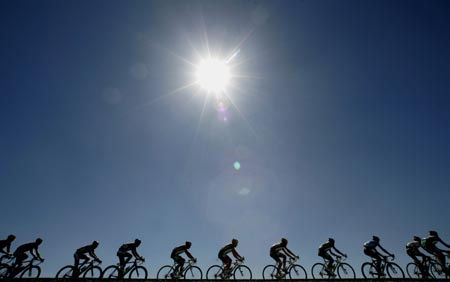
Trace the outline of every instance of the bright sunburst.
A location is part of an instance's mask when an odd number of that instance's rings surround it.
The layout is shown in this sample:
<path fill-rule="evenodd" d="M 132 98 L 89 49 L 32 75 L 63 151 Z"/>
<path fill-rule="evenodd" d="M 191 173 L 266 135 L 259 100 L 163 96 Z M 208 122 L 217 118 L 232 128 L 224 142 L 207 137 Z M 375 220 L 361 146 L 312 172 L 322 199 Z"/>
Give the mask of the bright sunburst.
<path fill-rule="evenodd" d="M 209 58 L 201 61 L 197 68 L 196 75 L 197 83 L 208 92 L 218 93 L 219 92 L 224 92 L 230 80 L 231 75 L 230 73 L 230 69 L 227 63 L 213 58 Z"/>

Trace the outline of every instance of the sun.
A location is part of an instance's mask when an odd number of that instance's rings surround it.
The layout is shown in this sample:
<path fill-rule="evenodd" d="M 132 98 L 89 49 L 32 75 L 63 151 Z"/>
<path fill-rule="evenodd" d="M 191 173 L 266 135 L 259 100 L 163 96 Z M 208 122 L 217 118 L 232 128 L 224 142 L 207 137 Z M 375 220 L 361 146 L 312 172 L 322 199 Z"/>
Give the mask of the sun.
<path fill-rule="evenodd" d="M 196 74 L 197 83 L 204 89 L 210 93 L 217 93 L 226 91 L 226 86 L 229 84 L 231 76 L 229 67 L 226 61 L 223 61 L 213 58 L 203 60 L 198 64 Z"/>

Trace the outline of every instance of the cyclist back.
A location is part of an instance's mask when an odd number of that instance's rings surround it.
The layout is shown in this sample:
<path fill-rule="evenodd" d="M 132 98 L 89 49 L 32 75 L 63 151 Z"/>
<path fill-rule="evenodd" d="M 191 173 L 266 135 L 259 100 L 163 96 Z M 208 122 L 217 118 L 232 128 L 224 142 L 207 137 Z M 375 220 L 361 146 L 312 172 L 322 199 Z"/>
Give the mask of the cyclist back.
<path fill-rule="evenodd" d="M 44 259 L 40 256 L 39 249 L 38 251 L 39 245 L 44 241 L 40 238 L 37 238 L 35 241 L 30 243 L 24 244 L 18 247 L 13 254 L 15 258 L 14 269 L 17 270 L 21 268 L 24 260 L 28 258 L 27 252 L 32 255 L 34 259 L 39 259 L 40 261 L 44 261 Z"/>
<path fill-rule="evenodd" d="M 282 265 L 285 272 L 287 271 L 286 266 L 286 255 L 293 259 L 298 259 L 299 257 L 292 252 L 292 251 L 287 248 L 288 240 L 284 238 L 282 238 L 280 242 L 272 245 L 270 249 L 270 257 L 274 259 L 276 261 L 277 265 L 277 270 L 280 275 L 281 271 L 281 267 Z"/>
<path fill-rule="evenodd" d="M 119 258 L 120 269 L 122 272 L 125 268 L 125 266 L 133 256 L 138 260 L 144 260 L 144 258 L 137 253 L 137 247 L 139 247 L 141 243 L 141 240 L 137 239 L 132 243 L 128 243 L 121 245 L 117 253 L 117 255 Z"/>
<path fill-rule="evenodd" d="M 375 260 L 375 265 L 379 275 L 384 277 L 384 273 L 382 273 L 381 268 L 382 254 L 375 249 L 378 247 L 385 253 L 392 257 L 394 257 L 394 255 L 390 253 L 380 245 L 380 238 L 376 236 L 373 236 L 371 240 L 364 243 L 364 253 Z"/>
<path fill-rule="evenodd" d="M 239 241 L 236 239 L 232 239 L 231 243 L 223 247 L 219 250 L 218 257 L 222 262 L 224 264 L 224 268 L 223 272 L 226 274 L 230 272 L 231 271 L 231 267 L 232 259 L 227 254 L 232 253 L 236 260 L 243 260 L 244 258 L 236 251 L 236 247 L 238 246 Z"/>
<path fill-rule="evenodd" d="M 406 253 L 412 258 L 414 262 L 418 267 L 422 274 L 425 274 L 425 270 L 423 266 L 423 263 L 427 257 L 426 255 L 419 250 L 421 246 L 421 238 L 417 236 L 413 236 L 413 239 L 406 244 Z M 418 256 L 422 257 L 421 261 L 417 258 Z"/>
<path fill-rule="evenodd" d="M 334 258 L 331 256 L 340 257 L 339 255 L 346 257 L 346 254 L 345 254 L 338 250 L 335 246 L 335 241 L 333 238 L 329 238 L 325 243 L 321 244 L 318 250 L 318 256 L 322 257 L 326 262 L 327 260 L 327 271 L 328 271 L 330 275 L 334 275 L 332 272 L 332 266 L 334 262 Z M 332 253 L 334 249 L 338 254 Z"/>
<path fill-rule="evenodd" d="M 443 268 L 447 274 L 450 273 L 447 267 L 446 266 L 446 260 L 445 255 L 442 253 L 445 252 L 449 253 L 449 251 L 447 250 L 443 250 L 437 247 L 435 244 L 440 243 L 450 249 L 450 245 L 446 244 L 438 235 L 439 234 L 435 231 L 429 231 L 429 236 L 425 238 L 422 239 L 421 243 L 423 248 L 429 253 L 435 256 L 443 267 Z"/>
<path fill-rule="evenodd" d="M 0 253 L 3 253 L 5 256 L 10 257 L 13 255 L 10 252 L 12 242 L 15 240 L 16 236 L 12 234 L 11 234 L 4 240 L 0 240 Z"/>
<path fill-rule="evenodd" d="M 96 255 L 94 250 L 98 247 L 99 243 L 98 241 L 93 241 L 91 244 L 78 248 L 74 254 L 74 266 L 75 276 L 78 275 L 79 268 L 79 264 L 81 259 L 84 260 L 83 263 L 87 262 L 90 258 L 90 255 L 95 260 L 100 263 L 102 262 Z"/>
<path fill-rule="evenodd" d="M 183 273 L 185 260 L 181 255 L 181 254 L 185 253 L 189 258 L 195 262 L 196 260 L 188 250 L 191 248 L 192 244 L 190 241 L 186 241 L 185 244 L 180 246 L 176 247 L 172 250 L 171 257 L 177 264 L 172 274 L 176 275 L 180 275 Z"/>

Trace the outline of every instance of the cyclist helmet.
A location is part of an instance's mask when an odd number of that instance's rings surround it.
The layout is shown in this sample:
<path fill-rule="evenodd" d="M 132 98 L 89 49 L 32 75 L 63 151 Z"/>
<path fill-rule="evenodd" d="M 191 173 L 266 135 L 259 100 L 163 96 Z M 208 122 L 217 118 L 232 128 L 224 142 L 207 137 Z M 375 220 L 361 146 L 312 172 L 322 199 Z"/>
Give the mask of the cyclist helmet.
<path fill-rule="evenodd" d="M 329 242 L 334 244 L 335 240 L 333 238 L 329 238 L 328 240 Z"/>
<path fill-rule="evenodd" d="M 186 241 L 185 244 L 186 247 L 189 248 L 191 247 L 192 243 L 190 241 Z"/>
<path fill-rule="evenodd" d="M 99 244 L 100 243 L 96 240 L 92 242 L 92 245 L 95 247 L 97 247 Z"/>
<path fill-rule="evenodd" d="M 139 246 L 141 244 L 141 240 L 137 239 L 136 238 L 134 242 L 136 246 Z"/>
<path fill-rule="evenodd" d="M 438 236 L 438 233 L 435 231 L 429 231 L 429 235 L 434 236 Z"/>
<path fill-rule="evenodd" d="M 421 238 L 417 236 L 415 236 L 414 235 L 413 240 L 416 241 L 420 242 L 421 240 Z"/>
<path fill-rule="evenodd" d="M 236 239 L 232 239 L 231 244 L 232 242 L 232 245 L 236 247 L 237 246 L 239 241 Z"/>
<path fill-rule="evenodd" d="M 372 238 L 374 241 L 379 242 L 380 240 L 381 239 L 377 236 L 373 236 Z"/>
<path fill-rule="evenodd" d="M 13 242 L 11 241 L 15 240 L 16 236 L 12 234 L 8 236 L 7 239 L 8 241 Z"/>
<path fill-rule="evenodd" d="M 288 244 L 288 240 L 285 238 L 283 238 L 282 237 L 281 242 L 283 245 L 287 245 Z"/>
<path fill-rule="evenodd" d="M 35 242 L 39 245 L 40 244 L 44 241 L 40 238 L 37 238 Z"/>

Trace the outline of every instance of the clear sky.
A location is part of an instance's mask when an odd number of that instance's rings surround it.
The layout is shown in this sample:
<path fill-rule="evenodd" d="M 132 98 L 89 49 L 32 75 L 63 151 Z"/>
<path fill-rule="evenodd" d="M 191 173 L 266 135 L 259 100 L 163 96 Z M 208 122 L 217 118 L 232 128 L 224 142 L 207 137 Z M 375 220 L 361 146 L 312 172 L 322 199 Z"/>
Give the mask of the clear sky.
<path fill-rule="evenodd" d="M 205 272 L 208 266 L 215 263 L 218 249 L 234 237 L 240 240 L 239 250 L 256 276 L 260 276 L 263 266 L 271 262 L 268 247 L 284 236 L 307 270 L 318 260 L 317 247 L 329 237 L 335 237 L 337 247 L 348 255 L 358 274 L 362 262 L 367 260 L 362 251 L 362 243 L 378 234 L 384 247 L 397 255 L 397 262 L 403 266 L 409 261 L 403 245 L 414 235 L 425 236 L 430 229 L 436 229 L 445 241 L 450 242 L 449 209 L 450 191 L 450 1 L 75 1 L 49 1 L 0 1 L 0 170 L 1 204 L 0 237 L 17 234 L 13 248 L 42 236 L 41 254 L 45 257 L 44 276 L 53 276 L 60 267 L 72 262 L 75 249 L 96 239 L 101 241 L 97 252 L 106 265 L 117 262 L 115 254 L 120 244 L 140 238 L 143 242 L 139 249 L 153 278 L 159 266 L 170 263 L 170 250 L 186 240 L 192 241 L 192 252 Z M 240 50 L 230 63 L 233 76 L 227 89 L 228 105 L 224 113 L 215 105 L 214 97 L 193 83 L 196 63 L 208 56 L 208 49 L 211 55 L 223 60 Z"/>

